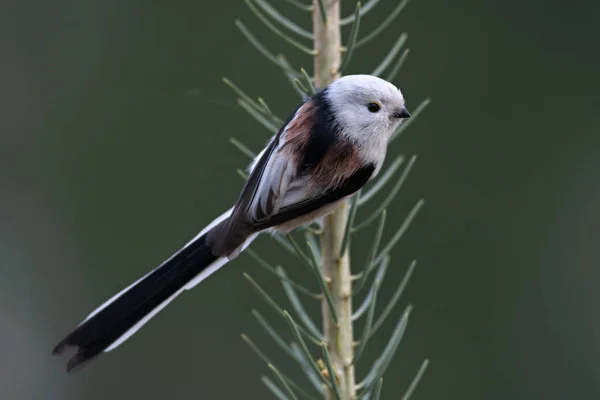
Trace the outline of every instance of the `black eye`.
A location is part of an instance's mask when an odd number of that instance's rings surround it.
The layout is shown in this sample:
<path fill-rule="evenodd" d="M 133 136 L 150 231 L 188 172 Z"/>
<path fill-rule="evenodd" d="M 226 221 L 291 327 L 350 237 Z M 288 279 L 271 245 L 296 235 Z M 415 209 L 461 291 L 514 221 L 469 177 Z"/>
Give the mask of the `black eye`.
<path fill-rule="evenodd" d="M 380 106 L 380 105 L 374 102 L 370 102 L 372 103 L 368 103 L 367 107 L 369 111 L 374 113 L 379 111 L 381 107 Z"/>

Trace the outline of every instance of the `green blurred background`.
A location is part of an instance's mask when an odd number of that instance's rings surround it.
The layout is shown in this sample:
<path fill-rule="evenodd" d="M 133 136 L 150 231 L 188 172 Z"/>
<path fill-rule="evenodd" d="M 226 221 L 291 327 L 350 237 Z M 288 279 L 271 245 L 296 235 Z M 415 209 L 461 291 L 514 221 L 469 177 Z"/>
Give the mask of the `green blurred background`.
<path fill-rule="evenodd" d="M 234 201 L 242 182 L 234 170 L 248 161 L 227 142 L 232 135 L 258 150 L 269 134 L 235 106 L 235 97 L 220 81 L 225 74 L 254 96 L 264 97 L 278 114 L 284 117 L 299 100 L 279 70 L 255 52 L 232 23 L 239 16 L 272 51 L 285 51 L 293 65 L 310 67 L 312 62 L 269 33 L 250 13 L 242 1 L 27 1 L 0 4 L 0 101 L 0 389 L 3 399 L 208 399 L 271 398 L 259 379 L 267 370 L 238 337 L 245 331 L 293 377 L 301 372 L 268 340 L 249 312 L 254 306 L 286 333 L 286 328 L 240 276 L 248 271 L 288 307 L 279 284 L 244 254 L 200 287 L 177 300 L 127 343 L 72 376 L 64 373 L 64 361 L 49 356 L 53 346 L 91 310 L 170 255 Z M 391 148 L 389 154 L 419 154 L 417 165 L 390 213 L 387 238 L 419 197 L 427 200 L 425 208 L 395 251 L 382 296 L 388 298 L 413 258 L 418 259 L 417 270 L 401 303 L 416 306 L 406 336 L 388 372 L 382 398 L 399 399 L 424 357 L 432 361 L 413 399 L 591 399 L 600 397 L 600 325 L 597 314 L 600 249 L 600 118 L 597 113 L 598 99 L 597 2 L 545 0 L 474 1 L 414 0 L 396 23 L 377 40 L 356 52 L 350 73 L 369 73 L 403 30 L 408 31 L 411 56 L 395 82 L 402 88 L 411 110 L 428 95 L 434 102 Z M 271 262 L 284 262 L 295 278 L 311 283 L 310 276 L 266 237 L 255 245 Z M 363 33 L 375 27 L 397 2 L 383 0 L 362 22 Z M 360 376 L 384 345 L 393 323 L 376 335 L 358 371 Z M 310 21 L 281 0 L 270 1 L 306 27 Z M 366 247 L 357 241 L 353 249 L 357 263 L 364 259 Z M 350 14 L 354 4 L 343 0 L 343 14 Z M 317 305 L 308 308 L 317 317 Z"/>

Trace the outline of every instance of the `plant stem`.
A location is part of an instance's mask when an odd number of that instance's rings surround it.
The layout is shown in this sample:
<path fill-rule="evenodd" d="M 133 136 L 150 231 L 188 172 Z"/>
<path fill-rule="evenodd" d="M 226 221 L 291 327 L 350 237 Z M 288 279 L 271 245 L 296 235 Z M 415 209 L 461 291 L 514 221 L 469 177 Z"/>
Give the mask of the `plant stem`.
<path fill-rule="evenodd" d="M 314 64 L 315 86 L 322 88 L 326 86 L 339 77 L 339 69 L 341 62 L 341 31 L 339 22 L 340 20 L 340 0 L 323 0 L 325 10 L 327 17 L 327 24 L 325 25 L 318 9 L 318 0 L 314 0 L 313 20 L 314 42 L 314 47 L 317 53 L 314 58 Z"/>
<path fill-rule="evenodd" d="M 345 200 L 334 212 L 324 218 L 321 241 L 322 271 L 329 288 L 338 319 L 337 325 L 332 317 L 329 304 L 324 300 L 322 306 L 324 341 L 327 347 L 336 376 L 330 378 L 337 379 L 341 400 L 352 400 L 356 398 L 354 368 L 352 361 L 354 357 L 353 338 L 351 291 L 352 278 L 350 268 L 349 247 L 340 255 L 346 224 L 348 220 L 348 204 Z M 339 77 L 341 57 L 340 0 L 322 0 L 326 18 L 322 16 L 318 0 L 313 0 L 313 19 L 314 47 L 317 53 L 314 58 L 314 83 L 316 87 L 323 88 Z M 333 389 L 329 388 L 327 394 L 327 400 L 336 399 Z"/>

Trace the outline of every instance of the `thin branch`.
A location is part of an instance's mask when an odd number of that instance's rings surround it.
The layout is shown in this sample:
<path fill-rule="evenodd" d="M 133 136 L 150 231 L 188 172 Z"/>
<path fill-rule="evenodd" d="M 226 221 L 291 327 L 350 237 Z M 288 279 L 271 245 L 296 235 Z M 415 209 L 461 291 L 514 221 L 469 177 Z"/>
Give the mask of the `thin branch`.
<path fill-rule="evenodd" d="M 255 36 L 250 33 L 250 32 L 240 20 L 235 20 L 235 23 L 242 33 L 259 52 L 269 60 L 281 68 L 285 68 L 274 55 L 270 52 L 257 40 Z M 292 69 L 290 69 L 287 71 L 294 76 L 299 78 L 300 74 Z"/>
<path fill-rule="evenodd" d="M 361 338 L 353 361 L 352 362 L 354 365 L 358 361 L 364 352 L 369 339 L 371 336 L 371 332 L 375 310 L 377 295 L 386 271 L 388 263 L 384 261 L 381 263 L 371 288 L 370 292 L 372 293 L 371 302 Z M 389 257 L 385 259 L 389 261 Z"/>
<path fill-rule="evenodd" d="M 241 334 L 242 339 L 255 353 L 263 362 L 268 365 L 272 365 L 270 360 L 246 334 Z M 301 393 L 304 399 L 311 400 L 316 400 L 308 394 L 297 384 L 291 379 L 279 371 L 280 376 L 289 384 L 293 387 L 300 393 Z"/>
<path fill-rule="evenodd" d="M 288 251 L 291 254 L 299 258 L 300 257 L 295 251 L 293 248 L 283 236 L 279 233 L 273 233 L 273 234 L 269 236 L 274 240 L 282 247 Z"/>
<path fill-rule="evenodd" d="M 247 180 L 248 176 L 248 174 L 242 170 L 241 169 L 237 169 L 236 171 L 237 173 L 244 181 Z"/>
<path fill-rule="evenodd" d="M 406 48 L 403 52 L 391 71 L 385 79 L 389 82 L 393 82 L 399 71 L 404 64 L 408 56 L 410 49 Z"/>
<path fill-rule="evenodd" d="M 282 125 L 284 121 L 279 118 L 275 115 L 273 113 L 270 108 L 265 101 L 265 100 L 260 97 L 257 100 L 260 105 L 263 109 L 265 114 L 278 129 Z"/>
<path fill-rule="evenodd" d="M 358 231 L 364 228 L 374 221 L 375 221 L 382 211 L 388 207 L 402 187 L 415 162 L 416 162 L 416 155 L 411 158 L 411 159 L 401 175 L 398 180 L 396 184 L 392 189 L 388 195 L 374 212 L 368 217 L 359 224 L 353 227 L 354 232 Z"/>
<path fill-rule="evenodd" d="M 360 279 L 354 289 L 354 295 L 358 294 L 364 286 L 367 280 L 370 273 L 374 267 L 375 263 L 373 262 L 376 256 L 382 236 L 386 218 L 387 213 L 385 209 L 381 211 L 381 212 L 379 221 L 371 247 L 367 256 L 366 262 L 362 272 L 360 274 Z"/>
<path fill-rule="evenodd" d="M 404 395 L 401 400 L 409 400 L 419 383 L 427 368 L 429 364 L 429 360 L 425 359 L 427 360 L 424 360 L 419 370 L 411 383 L 409 387 Z"/>
<path fill-rule="evenodd" d="M 259 97 L 258 102 L 253 99 L 237 86 L 229 79 L 226 77 L 221 78 L 225 84 L 229 87 L 246 103 L 256 112 L 269 118 L 274 126 L 277 127 L 283 124 L 283 120 L 277 117 L 272 113 L 264 100 Z"/>
<path fill-rule="evenodd" d="M 315 251 L 312 246 L 310 242 L 307 242 L 307 245 L 312 258 L 311 263 L 313 271 L 318 281 L 322 291 L 329 306 L 332 318 L 336 324 L 338 321 L 337 311 L 336 311 L 331 294 L 323 276 L 319 268 L 319 264 L 316 258 Z"/>
<path fill-rule="evenodd" d="M 384 374 L 396 351 L 402 339 L 408 323 L 408 319 L 412 309 L 412 306 L 408 306 L 395 328 L 385 348 L 363 381 L 357 385 L 357 388 L 364 389 L 366 393 L 372 389 L 372 388 Z"/>
<path fill-rule="evenodd" d="M 307 359 L 304 354 L 300 349 L 296 342 L 292 342 L 291 345 L 292 352 L 293 352 L 297 361 L 305 374 L 312 385 L 319 393 L 323 393 L 323 386 L 321 381 L 315 372 L 310 365 L 310 359 Z"/>
<path fill-rule="evenodd" d="M 314 235 L 308 231 L 306 231 L 305 234 L 305 238 L 308 243 L 310 243 L 311 248 L 314 253 L 314 256 L 318 265 L 320 265 L 322 260 L 322 256 L 319 247 L 319 245 Z"/>
<path fill-rule="evenodd" d="M 354 322 L 361 318 L 364 313 L 368 310 L 372 300 L 373 293 L 370 291 L 364 299 L 360 306 L 357 309 L 352 315 L 352 321 Z"/>
<path fill-rule="evenodd" d="M 357 210 L 358 200 L 360 196 L 360 190 L 354 195 L 353 195 L 350 201 L 350 208 L 349 215 L 344 232 L 341 246 L 339 255 L 340 259 L 344 254 L 350 243 L 352 227 Z M 319 263 L 316 264 L 319 265 Z"/>
<path fill-rule="evenodd" d="M 251 284 L 255 289 L 267 302 L 278 314 L 285 317 L 285 311 L 280 308 L 277 304 L 262 288 L 258 283 L 246 273 L 242 274 Z M 322 337 L 316 337 L 301 326 L 297 327 L 307 339 L 311 340 L 315 344 L 319 345 L 322 340 Z"/>
<path fill-rule="evenodd" d="M 295 240 L 292 235 L 288 233 L 288 234 L 285 235 L 285 239 L 290 243 L 292 247 L 300 259 L 312 270 L 313 265 L 310 256 L 304 253 L 297 242 Z"/>
<path fill-rule="evenodd" d="M 274 124 L 278 125 L 277 121 L 277 117 L 275 117 L 270 108 L 266 103 L 260 96 L 257 100 L 260 105 L 261 105 L 265 112 L 265 114 Z"/>
<path fill-rule="evenodd" d="M 259 265 L 272 274 L 278 277 L 279 279 L 288 283 L 296 289 L 310 297 L 320 301 L 323 297 L 322 294 L 315 293 L 313 292 L 289 278 L 284 274 L 279 274 L 276 267 L 274 267 L 267 262 L 254 251 L 250 247 L 245 251 L 260 264 Z"/>
<path fill-rule="evenodd" d="M 286 58 L 282 54 L 278 54 L 278 58 L 281 63 L 284 67 L 283 71 L 287 79 L 290 83 L 294 90 L 303 98 L 308 95 L 308 89 L 304 88 L 302 84 L 298 78 L 286 71 L 286 69 L 292 69 L 292 68 Z"/>
<path fill-rule="evenodd" d="M 319 377 L 323 383 L 329 387 L 331 387 L 331 383 L 322 375 L 319 369 L 316 364 L 313 360 L 311 355 L 299 331 L 299 326 L 295 323 L 293 319 L 287 311 L 284 311 L 284 316 L 288 322 L 295 338 L 298 343 L 300 348 L 304 354 L 307 360 L 309 360 L 309 364 L 313 370 Z M 321 346 L 321 342 L 317 345 Z"/>
<path fill-rule="evenodd" d="M 278 400 L 290 400 L 276 385 L 271 379 L 265 376 L 261 376 L 261 380 L 265 386 L 269 389 Z"/>
<path fill-rule="evenodd" d="M 256 156 L 257 155 L 240 141 L 233 137 L 231 137 L 228 141 L 244 154 L 253 160 Z"/>
<path fill-rule="evenodd" d="M 256 111 L 264 114 L 264 110 L 259 104 L 236 85 L 227 77 L 222 77 L 222 81 L 231 89 L 241 98 L 251 105 Z"/>
<path fill-rule="evenodd" d="M 413 123 L 420 113 L 430 104 L 431 100 L 428 98 L 422 101 L 412 113 L 410 118 L 402 123 L 398 129 L 394 132 L 390 138 L 389 142 L 391 143 L 412 123 Z"/>
<path fill-rule="evenodd" d="M 285 341 L 265 319 L 256 310 L 252 309 L 252 314 L 263 328 L 276 343 L 290 356 L 295 359 L 295 356 L 289 345 Z"/>
<path fill-rule="evenodd" d="M 301 1 L 293 0 L 285 0 L 289 3 L 304 11 L 311 11 L 313 10 L 313 6 L 311 4 L 307 5 L 300 2 Z"/>
<path fill-rule="evenodd" d="M 325 7 L 323 1 L 324 0 L 318 0 L 318 3 L 320 12 L 324 25 L 327 25 L 327 17 Z"/>
<path fill-rule="evenodd" d="M 370 0 L 362 7 L 359 16 L 361 18 L 374 8 L 374 6 L 378 4 L 380 0 Z M 354 14 L 340 20 L 340 25 L 344 26 L 354 22 L 357 18 L 356 14 Z"/>
<path fill-rule="evenodd" d="M 420 199 L 415 205 L 396 233 L 393 236 L 380 253 L 373 261 L 373 264 L 378 264 L 393 248 L 396 244 L 402 237 L 416 216 L 421 207 L 424 205 L 424 200 Z"/>
<path fill-rule="evenodd" d="M 331 358 L 327 349 L 327 345 L 324 343 L 322 343 L 321 346 L 322 355 L 327 369 L 333 390 L 336 400 L 342 400 L 339 387 L 337 381 L 336 371 L 333 367 L 332 363 Z"/>
<path fill-rule="evenodd" d="M 373 298 L 376 293 L 371 290 L 370 290 L 368 294 L 365 297 L 363 301 L 356 311 L 352 314 L 352 321 L 356 321 L 369 309 L 371 305 L 374 300 Z M 390 258 L 391 257 L 387 257 L 381 262 L 384 263 L 389 264 Z M 387 269 L 387 264 L 386 267 Z"/>
<path fill-rule="evenodd" d="M 313 235 L 318 236 L 322 236 L 323 232 L 321 223 L 318 221 L 313 221 L 313 223 L 304 227 L 299 228 L 305 230 L 305 231 L 310 233 Z"/>
<path fill-rule="evenodd" d="M 248 113 L 252 117 L 258 122 L 266 128 L 272 133 L 277 133 L 278 129 L 275 125 L 252 107 L 250 103 L 241 98 L 237 100 L 238 105 Z"/>
<path fill-rule="evenodd" d="M 374 183 L 368 190 L 361 194 L 358 204 L 360 206 L 364 205 L 367 202 L 379 192 L 391 178 L 396 171 L 397 171 L 404 161 L 404 157 L 399 155 L 385 171 Z"/>
<path fill-rule="evenodd" d="M 341 65 L 339 69 L 340 73 L 343 73 L 349 64 L 353 54 L 359 30 L 361 17 L 360 10 L 361 12 L 361 4 L 358 0 L 355 10 L 353 24 L 349 36 L 346 49 L 346 52 Z"/>
<path fill-rule="evenodd" d="M 389 302 L 374 324 L 371 331 L 371 335 L 375 334 L 383 324 L 388 316 L 395 307 L 397 303 L 405 289 L 416 266 L 416 260 L 413 260 L 410 265 L 403 278 L 402 281 L 392 296 L 391 300 Z"/>
<path fill-rule="evenodd" d="M 383 377 L 379 379 L 379 380 L 373 391 L 373 396 L 372 400 L 379 400 L 382 389 L 383 381 Z"/>
<path fill-rule="evenodd" d="M 388 16 L 385 20 L 366 36 L 357 42 L 357 47 L 362 46 L 378 36 L 384 30 L 388 27 L 406 6 L 410 0 L 402 0 L 397 6 Z"/>
<path fill-rule="evenodd" d="M 315 38 L 312 33 L 302 28 L 284 16 L 280 13 L 272 6 L 265 0 L 254 0 L 262 9 L 262 10 L 268 14 L 282 25 L 288 29 L 302 37 L 312 40 Z"/>
<path fill-rule="evenodd" d="M 317 91 L 312 80 L 303 67 L 300 72 L 305 84 L 307 87 L 311 96 L 315 94 L 316 94 Z"/>
<path fill-rule="evenodd" d="M 283 376 L 272 364 L 268 364 L 268 366 L 271 370 L 277 377 L 278 378 L 288 394 L 291 400 L 297 400 L 296 396 L 289 385 L 288 384 L 286 380 Z"/>
<path fill-rule="evenodd" d="M 299 90 L 297 90 L 299 94 L 304 97 L 304 96 L 308 96 L 308 90 L 300 80 L 296 78 L 293 82 L 295 84 L 294 86 Z"/>
<path fill-rule="evenodd" d="M 406 43 L 408 36 L 406 33 L 402 33 L 399 37 L 394 45 L 390 50 L 386 56 L 380 63 L 372 72 L 371 74 L 375 76 L 380 76 L 391 63 L 400 51 L 403 45 Z"/>
<path fill-rule="evenodd" d="M 309 55 L 313 56 L 317 53 L 314 49 L 310 49 L 289 36 L 281 31 L 266 18 L 254 5 L 250 0 L 245 0 L 245 2 L 251 10 L 270 30 L 301 51 Z"/>
<path fill-rule="evenodd" d="M 307 313 L 298 297 L 295 292 L 292 286 L 286 281 L 282 280 L 282 284 L 289 300 L 296 313 L 300 319 L 303 323 L 306 329 L 310 332 L 316 337 L 322 337 L 322 334 L 315 325 Z M 283 270 L 280 266 L 276 271 L 283 276 L 285 276 Z"/>

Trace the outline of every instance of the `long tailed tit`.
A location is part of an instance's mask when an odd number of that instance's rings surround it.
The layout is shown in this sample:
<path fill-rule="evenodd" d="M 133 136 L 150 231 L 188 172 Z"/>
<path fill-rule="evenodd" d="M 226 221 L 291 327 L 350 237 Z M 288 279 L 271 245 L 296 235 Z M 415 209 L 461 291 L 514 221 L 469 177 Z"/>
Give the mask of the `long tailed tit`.
<path fill-rule="evenodd" d="M 389 138 L 403 120 L 410 117 L 401 91 L 390 83 L 376 77 L 367 75 L 350 75 L 338 79 L 315 95 L 307 99 L 294 110 L 279 131 L 250 165 L 250 174 L 234 206 L 216 219 L 180 250 L 152 271 L 114 296 L 94 311 L 54 348 L 53 354 L 60 354 L 72 347 L 76 351 L 67 364 L 67 372 L 85 363 L 102 353 L 114 349 L 130 337 L 179 294 L 195 286 L 235 257 L 243 250 L 262 232 L 287 232 L 332 212 L 338 203 L 357 191 L 378 173 L 384 161 Z"/>

